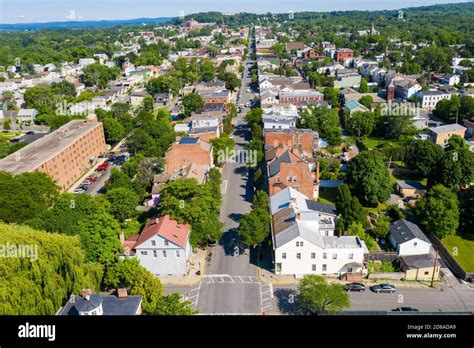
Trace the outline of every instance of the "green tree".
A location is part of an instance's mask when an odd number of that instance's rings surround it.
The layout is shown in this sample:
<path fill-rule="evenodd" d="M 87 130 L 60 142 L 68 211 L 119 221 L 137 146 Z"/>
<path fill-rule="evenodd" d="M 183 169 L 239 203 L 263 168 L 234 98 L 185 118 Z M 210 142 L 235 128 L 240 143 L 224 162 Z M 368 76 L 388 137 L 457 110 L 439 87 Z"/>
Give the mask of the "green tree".
<path fill-rule="evenodd" d="M 324 277 L 315 275 L 306 275 L 300 282 L 298 288 L 298 299 L 302 308 L 313 314 L 324 313 L 334 314 L 350 306 L 349 296 L 342 285 L 335 283 L 329 284 Z"/>
<path fill-rule="evenodd" d="M 474 181 L 474 153 L 465 147 L 461 147 L 459 148 L 445 151 L 443 156 L 429 175 L 428 181 L 430 185 L 433 185 L 439 183 L 452 189 L 457 190 L 462 186 L 466 186 Z M 451 147 L 458 146 L 454 143 L 451 143 Z"/>
<path fill-rule="evenodd" d="M 51 207 L 56 199 L 59 195 L 59 188 L 47 174 L 38 172 L 24 173 L 14 176 L 5 172 L 0 172 L 0 220 L 9 223 L 22 223 L 37 216 L 42 212 Z"/>
<path fill-rule="evenodd" d="M 324 96 L 324 97 L 332 106 L 332 107 L 336 108 L 340 107 L 341 101 L 340 102 L 341 95 L 340 90 L 336 88 L 325 88 L 323 92 Z"/>
<path fill-rule="evenodd" d="M 352 193 L 358 198 L 363 205 L 372 206 L 376 206 L 380 202 L 385 202 L 389 197 L 392 189 L 388 170 L 385 166 L 382 156 L 375 152 L 363 151 L 349 163 L 346 181 L 350 188 Z"/>
<path fill-rule="evenodd" d="M 163 288 L 160 280 L 147 270 L 143 267 L 139 267 L 134 271 L 134 276 L 131 282 L 130 287 L 130 295 L 142 295 L 142 308 L 143 314 L 153 314 L 163 294 Z"/>
<path fill-rule="evenodd" d="M 369 92 L 368 81 L 364 78 L 362 79 L 361 80 L 360 86 L 359 88 L 359 92 L 362 93 L 367 93 Z"/>
<path fill-rule="evenodd" d="M 409 146 L 405 161 L 407 166 L 411 169 L 417 171 L 420 175 L 424 176 L 428 176 L 432 172 L 439 161 L 443 156 L 443 149 L 438 145 L 433 142 L 429 141 L 420 140 L 416 140 Z"/>
<path fill-rule="evenodd" d="M 123 260 L 119 260 L 108 267 L 103 281 L 104 285 L 108 288 L 126 288 L 130 287 L 134 279 L 135 275 L 140 267 L 140 261 L 135 258 L 128 258 L 128 257 Z"/>
<path fill-rule="evenodd" d="M 99 63 L 94 63 L 87 66 L 83 68 L 83 80 L 86 86 L 96 86 L 100 88 L 106 88 L 109 81 L 117 79 L 120 75 L 120 70 L 115 67 L 110 68 L 106 66 Z"/>
<path fill-rule="evenodd" d="M 201 62 L 200 67 L 200 73 L 201 77 L 200 77 L 202 81 L 208 82 L 214 79 L 216 74 L 216 69 L 213 64 L 209 59 L 206 59 Z"/>
<path fill-rule="evenodd" d="M 348 123 L 348 127 L 352 134 L 356 135 L 358 139 L 359 137 L 366 135 L 370 135 L 373 130 L 375 126 L 375 118 L 372 112 L 364 112 L 358 111 L 353 113 L 352 113 L 349 119 Z"/>
<path fill-rule="evenodd" d="M 183 301 L 181 294 L 177 293 L 172 293 L 167 295 L 161 296 L 157 303 L 156 309 L 152 312 L 153 315 L 172 316 L 186 316 L 195 314 L 196 311 L 192 308 L 192 304 L 189 300 Z"/>
<path fill-rule="evenodd" d="M 147 91 L 152 95 L 160 93 L 170 93 L 174 96 L 179 94 L 180 87 L 180 83 L 177 78 L 170 76 L 164 75 L 156 78 L 150 79 L 146 86 Z"/>
<path fill-rule="evenodd" d="M 431 188 L 417 203 L 414 209 L 414 214 L 419 224 L 425 231 L 433 233 L 440 239 L 446 236 L 455 234 L 459 224 L 459 205 L 458 200 L 455 194 L 447 188 L 442 185 L 436 185 Z"/>
<path fill-rule="evenodd" d="M 369 251 L 375 251 L 378 249 L 377 242 L 367 233 L 362 224 L 357 222 L 353 222 L 348 228 L 347 232 L 350 235 L 359 237 L 360 240 L 364 241 Z"/>
<path fill-rule="evenodd" d="M 227 158 L 230 153 L 230 151 L 234 149 L 236 142 L 232 139 L 225 135 L 220 136 L 220 137 L 212 139 L 211 142 L 213 146 L 213 151 L 214 161 L 216 165 L 223 166 L 226 162 L 231 159 Z"/>
<path fill-rule="evenodd" d="M 342 132 L 339 119 L 339 115 L 335 109 L 330 109 L 325 105 L 309 105 L 308 108 L 302 111 L 297 121 L 297 128 L 308 128 L 317 131 L 322 138 L 327 138 L 330 145 L 339 145 L 341 142 L 341 138 Z"/>
<path fill-rule="evenodd" d="M 102 275 L 102 266 L 96 263 L 86 262 L 84 252 L 80 246 L 79 238 L 38 231 L 26 226 L 8 225 L 0 222 L 0 245 L 28 245 L 37 247 L 36 252 L 33 248 L 29 258 L 20 257 L 0 258 L 0 276 L 2 280 L 0 284 L 0 315 L 53 315 L 61 307 L 71 294 L 78 294 L 82 289 L 87 288 L 99 291 Z"/>
<path fill-rule="evenodd" d="M 107 118 L 101 120 L 103 124 L 106 141 L 107 143 L 112 144 L 119 142 L 125 135 L 125 130 L 123 126 L 115 119 L 111 117 L 105 117 Z"/>
<path fill-rule="evenodd" d="M 164 169 L 164 162 L 163 158 L 153 157 L 155 158 L 146 158 L 141 161 L 138 166 L 136 176 L 136 182 L 146 189 L 150 188 L 153 182 L 154 175 L 162 173 Z"/>
<path fill-rule="evenodd" d="M 249 246 L 254 247 L 260 244 L 268 237 L 270 233 L 270 229 L 271 217 L 266 207 L 262 207 L 260 208 L 254 208 L 251 212 L 244 214 L 240 220 L 240 224 L 237 230 L 241 243 L 245 246 Z"/>
<path fill-rule="evenodd" d="M 204 106 L 204 102 L 202 97 L 199 94 L 195 93 L 191 93 L 183 97 L 183 101 L 182 102 L 184 109 L 184 111 L 185 115 L 190 116 L 192 112 L 199 110 Z"/>
<path fill-rule="evenodd" d="M 152 97 L 148 95 L 144 97 L 144 110 L 148 112 L 153 112 L 154 110 L 154 102 L 153 97 Z"/>
<path fill-rule="evenodd" d="M 96 214 L 87 219 L 78 222 L 79 228 L 79 234 L 81 238 L 81 244 L 86 254 L 86 260 L 89 261 L 98 262 L 104 265 L 110 265 L 116 261 L 116 254 L 122 248 L 119 241 L 120 225 L 113 217 L 108 214 Z"/>
<path fill-rule="evenodd" d="M 354 222 L 364 223 L 366 219 L 364 210 L 357 197 L 353 197 L 347 184 L 344 184 L 339 187 L 336 199 L 335 205 L 339 215 L 338 224 L 339 229 L 346 230 Z"/>
<path fill-rule="evenodd" d="M 373 100 L 372 96 L 368 95 L 361 97 L 358 102 L 363 105 L 370 110 L 372 108 Z"/>
<path fill-rule="evenodd" d="M 109 211 L 119 222 L 123 222 L 128 219 L 136 217 L 137 213 L 136 207 L 139 203 L 140 199 L 138 195 L 132 190 L 128 188 L 122 187 L 111 189 L 106 191 L 105 197 L 110 203 Z"/>

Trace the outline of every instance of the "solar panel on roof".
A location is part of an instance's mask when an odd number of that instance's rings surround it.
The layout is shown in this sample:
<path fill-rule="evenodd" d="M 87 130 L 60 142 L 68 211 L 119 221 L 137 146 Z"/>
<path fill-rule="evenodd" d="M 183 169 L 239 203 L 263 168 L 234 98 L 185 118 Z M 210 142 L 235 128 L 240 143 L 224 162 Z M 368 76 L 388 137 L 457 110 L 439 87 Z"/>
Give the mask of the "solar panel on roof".
<path fill-rule="evenodd" d="M 179 143 L 182 144 L 194 144 L 198 142 L 198 138 L 181 138 Z"/>

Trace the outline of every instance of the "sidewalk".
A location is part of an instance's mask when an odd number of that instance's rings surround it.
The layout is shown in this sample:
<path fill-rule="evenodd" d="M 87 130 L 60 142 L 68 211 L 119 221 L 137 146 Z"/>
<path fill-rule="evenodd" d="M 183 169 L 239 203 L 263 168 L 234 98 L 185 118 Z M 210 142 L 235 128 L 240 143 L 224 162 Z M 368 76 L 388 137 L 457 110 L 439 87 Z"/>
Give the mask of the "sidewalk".
<path fill-rule="evenodd" d="M 257 275 L 260 281 L 265 284 L 280 285 L 299 285 L 299 280 L 293 275 L 277 275 L 270 272 L 261 268 L 258 268 Z M 377 284 L 386 282 L 391 284 L 398 288 L 430 288 L 430 282 L 407 281 L 395 280 L 374 280 L 364 279 L 360 282 L 364 284 L 368 287 Z M 349 282 L 340 280 L 337 278 L 326 277 L 326 280 L 330 283 L 346 284 Z M 443 282 L 435 282 L 434 285 L 436 287 L 443 286 L 446 284 Z"/>
<path fill-rule="evenodd" d="M 193 254 L 190 261 L 188 273 L 187 275 L 180 275 L 160 276 L 158 277 L 163 285 L 182 286 L 189 286 L 197 284 L 202 280 L 205 271 L 206 263 L 206 258 L 209 250 L 198 248 Z"/>

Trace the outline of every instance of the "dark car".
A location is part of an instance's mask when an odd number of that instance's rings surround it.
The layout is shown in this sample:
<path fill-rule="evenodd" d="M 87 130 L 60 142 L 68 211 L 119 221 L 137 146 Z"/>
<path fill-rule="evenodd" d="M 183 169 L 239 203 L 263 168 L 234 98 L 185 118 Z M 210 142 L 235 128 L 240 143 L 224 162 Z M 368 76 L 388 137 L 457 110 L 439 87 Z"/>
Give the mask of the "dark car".
<path fill-rule="evenodd" d="M 360 283 L 348 283 L 350 284 L 346 284 L 344 287 L 346 291 L 356 291 L 358 292 L 365 291 L 366 288 L 364 284 Z"/>
<path fill-rule="evenodd" d="M 398 308 L 392 309 L 392 312 L 419 312 L 419 310 L 415 308 L 409 307 L 400 307 Z"/>
<path fill-rule="evenodd" d="M 396 290 L 395 286 L 394 286 L 390 284 L 378 284 L 371 287 L 370 288 L 373 292 L 378 293 L 394 293 Z"/>

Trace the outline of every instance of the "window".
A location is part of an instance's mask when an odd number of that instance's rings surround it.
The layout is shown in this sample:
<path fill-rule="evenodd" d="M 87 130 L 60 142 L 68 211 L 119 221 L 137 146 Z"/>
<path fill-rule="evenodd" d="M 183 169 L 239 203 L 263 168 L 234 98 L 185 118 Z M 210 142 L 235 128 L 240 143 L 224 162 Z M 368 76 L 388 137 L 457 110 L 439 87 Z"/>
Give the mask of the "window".
<path fill-rule="evenodd" d="M 332 259 L 335 259 L 333 260 L 337 259 L 337 254 L 335 253 L 332 254 Z"/>
<path fill-rule="evenodd" d="M 297 259 L 301 259 L 301 253 L 297 253 L 296 256 Z"/>
<path fill-rule="evenodd" d="M 155 250 L 153 250 L 153 257 L 156 258 L 157 258 L 157 251 Z"/>
<path fill-rule="evenodd" d="M 282 268 L 282 264 L 280 263 L 276 263 L 276 272 L 281 272 Z"/>
<path fill-rule="evenodd" d="M 324 264 L 322 266 L 322 271 L 325 272 L 327 271 L 327 266 L 328 265 Z"/>
<path fill-rule="evenodd" d="M 282 253 L 282 259 L 286 259 L 286 253 Z"/>
<path fill-rule="evenodd" d="M 176 250 L 176 257 L 179 258 L 180 257 L 180 253 L 179 250 Z"/>
<path fill-rule="evenodd" d="M 301 248 L 303 245 L 303 241 L 301 241 L 300 244 Z"/>
<path fill-rule="evenodd" d="M 280 183 L 280 177 L 276 177 L 276 182 L 279 183 Z"/>
<path fill-rule="evenodd" d="M 156 241 L 154 240 L 152 240 L 151 243 L 152 246 L 156 246 Z"/>
<path fill-rule="evenodd" d="M 166 259 L 167 255 L 166 250 L 163 250 L 162 253 L 163 257 L 165 257 Z"/>
<path fill-rule="evenodd" d="M 315 272 L 316 270 L 316 264 L 312 264 L 312 271 Z"/>
<path fill-rule="evenodd" d="M 327 259 L 327 253 L 323 253 L 323 259 Z"/>
<path fill-rule="evenodd" d="M 147 255 L 147 251 L 141 251 L 141 255 Z"/>
<path fill-rule="evenodd" d="M 291 176 L 288 176 L 287 179 L 288 182 L 291 182 Z"/>
<path fill-rule="evenodd" d="M 329 231 L 325 231 L 325 236 L 329 236 Z"/>
<path fill-rule="evenodd" d="M 316 255 L 315 253 L 311 253 L 311 259 L 315 259 Z"/>
<path fill-rule="evenodd" d="M 417 245 L 417 242 L 414 242 L 414 247 L 418 246 Z"/>
<path fill-rule="evenodd" d="M 353 259 L 353 253 L 350 253 L 349 255 L 349 259 Z"/>
<path fill-rule="evenodd" d="M 297 241 L 296 243 L 296 247 L 299 247 L 299 243 L 301 242 Z"/>
<path fill-rule="evenodd" d="M 427 271 L 423 273 L 425 274 L 423 275 L 428 275 L 430 273 Z"/>
<path fill-rule="evenodd" d="M 349 267 L 348 266 L 347 271 L 348 273 L 352 273 L 353 269 Z"/>
<path fill-rule="evenodd" d="M 168 246 L 169 245 L 169 241 L 167 240 L 165 240 L 164 243 L 165 246 Z"/>

